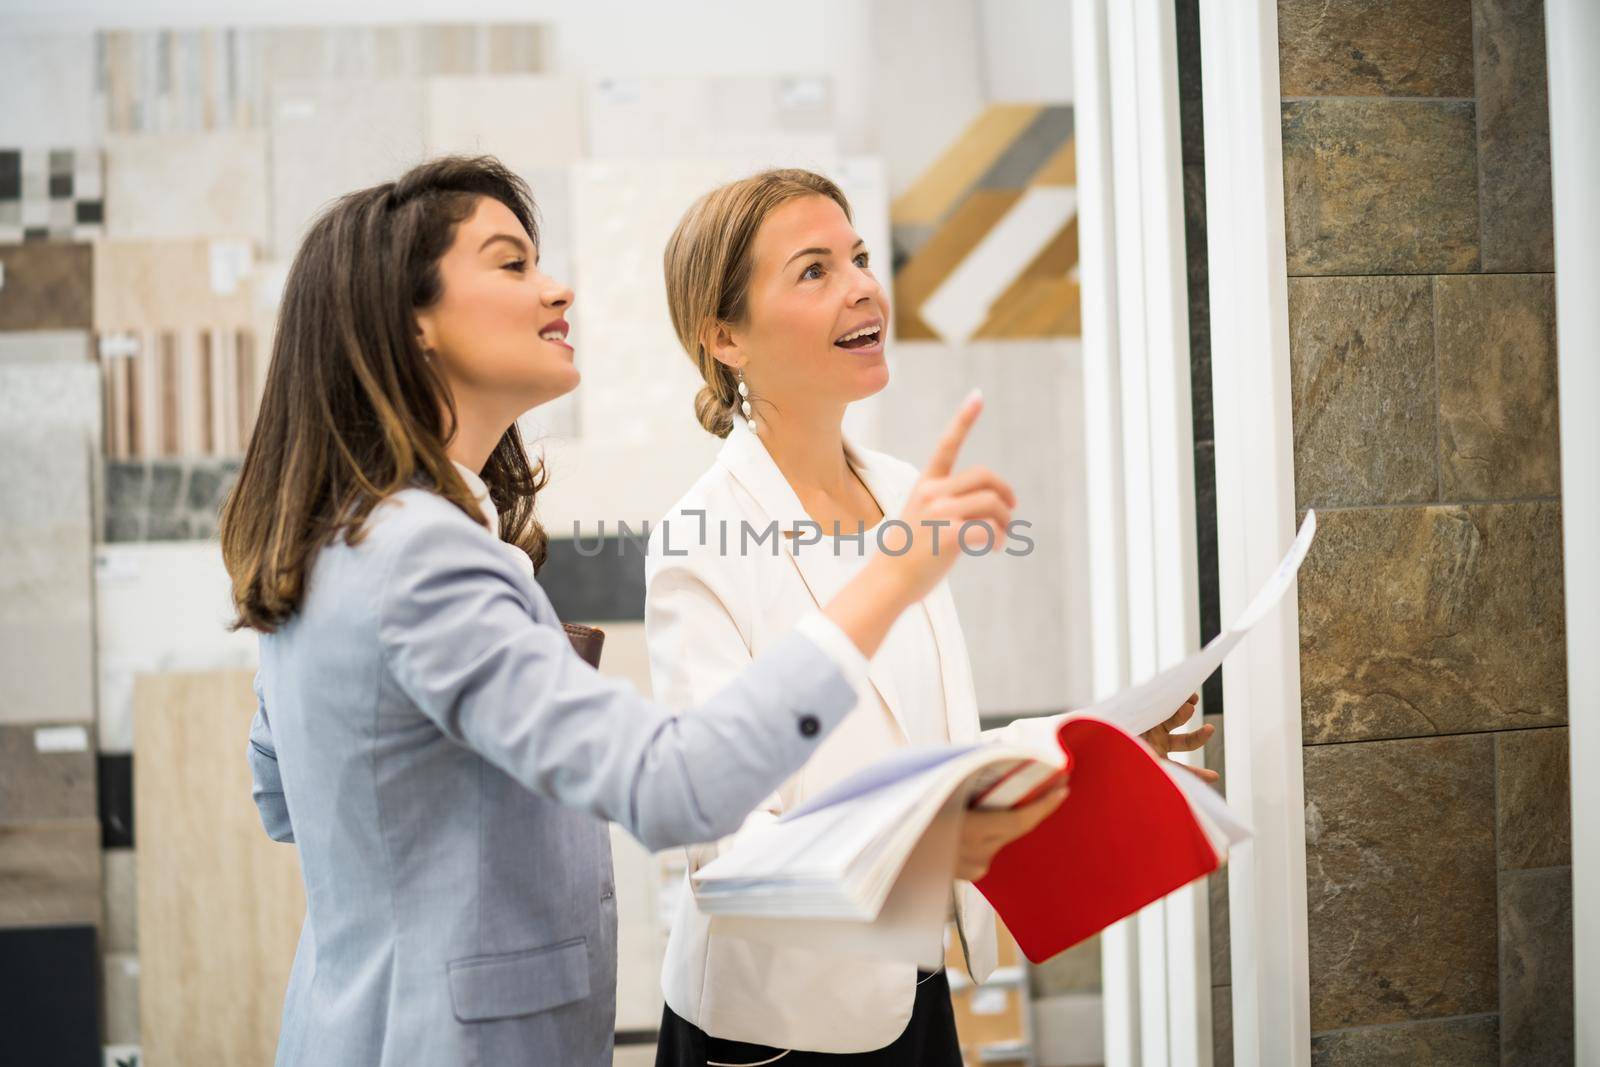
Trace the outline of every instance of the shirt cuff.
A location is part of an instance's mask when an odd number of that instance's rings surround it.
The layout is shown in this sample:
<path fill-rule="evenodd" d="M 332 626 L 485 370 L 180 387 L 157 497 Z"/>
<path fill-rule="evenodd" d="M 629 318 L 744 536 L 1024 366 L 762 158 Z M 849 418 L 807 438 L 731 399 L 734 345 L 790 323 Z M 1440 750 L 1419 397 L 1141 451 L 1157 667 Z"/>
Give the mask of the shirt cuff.
<path fill-rule="evenodd" d="M 813 642 L 834 662 L 852 689 L 859 694 L 867 684 L 869 661 L 838 625 L 820 611 L 814 611 L 804 616 L 797 622 L 795 629 Z"/>

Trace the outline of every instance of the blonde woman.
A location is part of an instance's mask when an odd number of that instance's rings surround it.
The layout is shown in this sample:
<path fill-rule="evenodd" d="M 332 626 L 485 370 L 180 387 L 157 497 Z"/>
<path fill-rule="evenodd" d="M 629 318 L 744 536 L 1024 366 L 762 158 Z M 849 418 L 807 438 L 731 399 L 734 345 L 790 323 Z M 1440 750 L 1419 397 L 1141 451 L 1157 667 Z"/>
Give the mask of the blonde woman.
<path fill-rule="evenodd" d="M 728 440 L 712 465 L 657 528 L 649 557 L 646 620 L 655 695 L 672 705 L 690 707 L 735 675 L 876 556 L 897 551 L 904 535 L 892 518 L 913 491 L 919 473 L 909 463 L 852 444 L 840 428 L 847 405 L 882 390 L 889 377 L 883 351 L 891 308 L 840 189 L 810 171 L 764 172 L 709 192 L 682 219 L 664 254 L 669 305 L 678 337 L 705 380 L 694 407 L 704 428 Z M 669 939 L 663 981 L 666 1004 L 657 1066 L 785 1064 L 961 1064 L 946 978 L 911 966 L 756 942 L 721 932 L 686 892 Z M 965 643 L 948 586 L 944 581 L 895 623 L 875 657 L 855 711 L 792 778 L 722 844 L 690 848 L 689 868 L 696 869 L 741 835 L 758 834 L 780 813 L 902 745 L 978 741 L 978 712 Z M 1061 790 L 1016 813 L 965 815 L 951 910 L 970 976 L 981 983 L 996 966 L 994 912 L 970 882 L 981 877 L 996 851 L 1054 810 L 1066 793 Z M 1164 727 L 1150 739 L 1160 751 L 1195 749 L 1210 731 L 1171 736 Z M 1185 721 L 1194 709 L 1186 704 L 1168 725 Z"/>

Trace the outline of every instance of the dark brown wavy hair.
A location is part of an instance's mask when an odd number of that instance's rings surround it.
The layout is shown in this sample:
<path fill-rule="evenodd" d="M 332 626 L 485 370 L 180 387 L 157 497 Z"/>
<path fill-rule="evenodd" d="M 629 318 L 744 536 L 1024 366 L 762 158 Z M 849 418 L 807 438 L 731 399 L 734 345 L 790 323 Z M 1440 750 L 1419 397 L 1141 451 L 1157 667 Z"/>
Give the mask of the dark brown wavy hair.
<path fill-rule="evenodd" d="M 238 478 L 221 512 L 220 539 L 237 615 L 232 627 L 272 632 L 294 614 L 303 598 L 308 570 L 320 549 L 341 536 L 349 544 L 360 543 L 365 522 L 376 506 L 400 490 L 417 486 L 438 493 L 480 524 L 484 521 L 470 491 L 445 452 L 458 420 L 447 384 L 423 349 L 415 312 L 433 305 L 444 292 L 438 263 L 481 197 L 493 197 L 512 211 L 538 245 L 537 210 L 527 184 L 492 157 L 441 157 L 418 165 L 396 180 L 348 194 L 329 207 L 310 227 L 287 276 L 261 405 Z M 536 567 L 543 563 L 547 537 L 534 516 L 535 494 L 545 485 L 544 465 L 532 463 L 514 423 L 497 444 L 481 474 L 500 517 L 500 538 L 528 553 Z"/>

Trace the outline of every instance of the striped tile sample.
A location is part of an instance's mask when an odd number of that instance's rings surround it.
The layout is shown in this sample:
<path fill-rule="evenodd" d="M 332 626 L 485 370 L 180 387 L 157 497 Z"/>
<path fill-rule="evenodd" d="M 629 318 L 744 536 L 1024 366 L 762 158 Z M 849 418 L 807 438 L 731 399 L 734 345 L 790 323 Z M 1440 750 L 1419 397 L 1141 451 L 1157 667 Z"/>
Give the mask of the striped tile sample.
<path fill-rule="evenodd" d="M 263 244 L 268 240 L 268 163 L 266 134 L 261 130 L 225 130 L 191 134 L 109 134 L 105 140 L 105 200 L 107 207 L 106 234 L 113 239 L 190 238 L 237 237 Z"/>
<path fill-rule="evenodd" d="M 0 541 L 0 721 L 28 723 L 89 722 L 94 715 L 92 592 L 91 588 L 94 472 L 99 446 L 99 374 L 92 363 L 0 364 L 0 527 L 6 534 Z"/>
<path fill-rule="evenodd" d="M 95 43 L 94 103 L 99 131 L 107 133 L 142 132 L 191 133 L 213 130 L 266 128 L 272 87 L 282 80 L 332 78 L 365 80 L 443 75 L 533 73 L 545 67 L 546 32 L 538 23 L 422 25 L 115 30 L 98 33 Z"/>
<path fill-rule="evenodd" d="M 950 149 L 892 203 L 895 247 L 895 332 L 900 339 L 948 341 L 1068 337 L 1080 335 L 1080 300 L 1076 278 L 1077 244 L 1074 123 L 1072 107 L 1009 104 L 989 106 L 956 140 Z"/>
<path fill-rule="evenodd" d="M 94 247 L 86 243 L 35 242 L 20 244 L 0 244 L 0 331 L 47 331 L 88 329 L 93 321 Z"/>
<path fill-rule="evenodd" d="M 87 241 L 102 235 L 104 219 L 103 156 L 97 148 L 0 147 L 0 242 L 46 240 Z"/>
<path fill-rule="evenodd" d="M 97 338 L 96 346 L 103 375 L 106 456 L 115 461 L 186 457 L 241 457 L 252 430 L 264 382 L 268 353 L 260 350 L 255 332 L 247 328 L 188 328 L 106 332 Z"/>

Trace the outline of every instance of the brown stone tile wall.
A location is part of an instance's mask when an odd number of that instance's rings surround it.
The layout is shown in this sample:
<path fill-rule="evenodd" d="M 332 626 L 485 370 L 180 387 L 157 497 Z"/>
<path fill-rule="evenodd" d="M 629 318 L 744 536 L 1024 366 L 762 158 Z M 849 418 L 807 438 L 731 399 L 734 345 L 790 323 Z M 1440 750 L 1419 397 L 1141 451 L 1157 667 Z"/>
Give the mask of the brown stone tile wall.
<path fill-rule="evenodd" d="M 1548 117 L 1541 0 L 1278 0 L 1297 507 L 1319 509 L 1320 536 L 1299 580 L 1313 1062 L 1330 1067 L 1372 1064 L 1563 1064 L 1572 1062 L 1571 880 Z"/>

